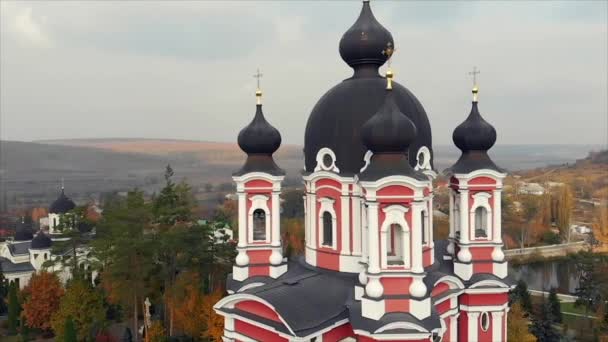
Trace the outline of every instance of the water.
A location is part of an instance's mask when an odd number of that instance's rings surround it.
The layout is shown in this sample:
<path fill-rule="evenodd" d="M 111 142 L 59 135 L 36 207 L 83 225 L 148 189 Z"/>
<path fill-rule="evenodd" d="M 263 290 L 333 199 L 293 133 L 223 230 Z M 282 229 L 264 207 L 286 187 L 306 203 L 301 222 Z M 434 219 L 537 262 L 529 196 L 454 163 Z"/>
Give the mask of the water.
<path fill-rule="evenodd" d="M 556 287 L 558 293 L 565 294 L 574 294 L 579 284 L 579 279 L 577 275 L 575 265 L 572 261 L 566 260 L 543 262 L 514 266 L 510 266 L 510 273 L 516 280 L 523 279 L 527 284 L 529 289 L 541 291 L 549 291 L 552 287 Z"/>

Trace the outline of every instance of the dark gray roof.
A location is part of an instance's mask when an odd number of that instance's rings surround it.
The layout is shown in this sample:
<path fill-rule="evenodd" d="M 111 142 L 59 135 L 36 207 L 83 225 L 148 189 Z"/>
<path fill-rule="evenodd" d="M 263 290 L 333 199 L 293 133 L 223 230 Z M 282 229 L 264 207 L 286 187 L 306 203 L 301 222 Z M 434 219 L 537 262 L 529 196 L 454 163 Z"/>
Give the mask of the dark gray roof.
<path fill-rule="evenodd" d="M 348 316 L 346 304 L 354 295 L 354 287 L 358 274 L 348 274 L 324 270 L 306 265 L 303 258 L 289 262 L 288 272 L 275 280 L 268 278 L 268 284 L 243 291 L 243 293 L 252 294 L 270 303 L 293 330 L 297 336 L 305 336 Z M 230 289 L 235 291 L 245 283 L 229 282 L 229 286 L 236 286 Z M 258 277 L 254 282 L 261 281 Z"/>
<path fill-rule="evenodd" d="M 63 188 L 62 187 L 60 195 L 51 205 L 48 212 L 52 213 L 61 214 L 66 213 L 71 210 L 75 208 L 75 204 L 70 198 L 66 196 Z"/>
<path fill-rule="evenodd" d="M 449 168 L 445 170 L 446 173 L 451 174 L 455 174 L 459 173 L 464 174 L 469 173 L 476 170 L 484 169 L 488 169 L 500 172 L 505 172 L 505 170 L 499 167 L 492 161 L 487 152 L 483 151 L 471 151 L 469 152 L 463 152 L 455 164 Z"/>
<path fill-rule="evenodd" d="M 32 266 L 30 262 L 18 263 L 16 264 L 11 262 L 10 260 L 3 257 L 0 257 L 0 266 L 4 274 L 5 273 L 12 273 L 23 272 L 34 271 L 34 267 Z"/>
<path fill-rule="evenodd" d="M 390 323 L 397 322 L 407 322 L 415 324 L 425 328 L 428 332 L 441 327 L 440 318 L 435 308 L 431 306 L 431 315 L 425 319 L 421 320 L 408 313 L 396 312 L 384 314 L 379 320 L 368 319 L 362 316 L 361 311 L 361 302 L 353 302 L 349 308 L 350 314 L 350 322 L 354 329 L 363 330 L 372 333 L 384 326 Z M 388 334 L 392 331 L 386 331 L 381 334 Z"/>
<path fill-rule="evenodd" d="M 23 242 L 17 242 L 9 244 L 8 247 L 11 252 L 11 254 L 16 255 L 28 254 L 31 245 L 31 241 L 27 241 Z"/>
<path fill-rule="evenodd" d="M 50 237 L 40 230 L 38 233 L 31 242 L 31 249 L 47 249 L 51 247 L 52 245 L 52 241 Z"/>

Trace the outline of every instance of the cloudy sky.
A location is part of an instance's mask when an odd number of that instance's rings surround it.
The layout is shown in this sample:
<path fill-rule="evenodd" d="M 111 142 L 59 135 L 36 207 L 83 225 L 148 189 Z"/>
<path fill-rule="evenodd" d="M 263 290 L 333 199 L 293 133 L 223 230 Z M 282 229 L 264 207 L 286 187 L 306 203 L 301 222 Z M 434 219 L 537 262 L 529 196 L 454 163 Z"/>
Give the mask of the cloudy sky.
<path fill-rule="evenodd" d="M 233 1 L 128 1 L 122 2 L 64 1 L 1 1 L 0 60 L 0 133 L 3 140 L 26 140 L 65 138 L 135 137 L 231 141 L 253 116 L 255 81 L 252 76 L 258 66 L 262 69 L 265 111 L 269 121 L 281 131 L 285 142 L 301 144 L 308 115 L 321 94 L 352 73 L 338 55 L 338 40 L 359 15 L 360 1 Z M 608 1 L 529 2 L 499 1 L 458 2 L 372 1 L 372 7 L 379 21 L 393 33 L 397 50 L 393 62 L 396 78 L 417 96 L 430 116 L 435 144 L 451 144 L 451 130 L 468 115 L 471 81 L 466 73 L 475 65 L 480 68 L 480 108 L 484 116 L 498 128 L 500 144 L 535 143 L 607 143 L 608 119 Z"/>

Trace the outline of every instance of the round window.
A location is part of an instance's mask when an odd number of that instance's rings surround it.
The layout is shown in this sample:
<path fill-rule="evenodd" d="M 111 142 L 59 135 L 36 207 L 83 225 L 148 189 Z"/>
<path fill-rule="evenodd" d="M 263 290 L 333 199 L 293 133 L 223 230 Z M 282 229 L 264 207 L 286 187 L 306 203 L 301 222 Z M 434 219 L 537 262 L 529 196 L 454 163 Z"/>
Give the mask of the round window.
<path fill-rule="evenodd" d="M 333 164 L 333 160 L 332 156 L 328 153 L 327 153 L 323 155 L 323 164 L 325 168 L 331 168 Z"/>
<path fill-rule="evenodd" d="M 480 324 L 482 331 L 486 331 L 489 329 L 490 321 L 488 312 L 483 312 L 480 317 Z"/>

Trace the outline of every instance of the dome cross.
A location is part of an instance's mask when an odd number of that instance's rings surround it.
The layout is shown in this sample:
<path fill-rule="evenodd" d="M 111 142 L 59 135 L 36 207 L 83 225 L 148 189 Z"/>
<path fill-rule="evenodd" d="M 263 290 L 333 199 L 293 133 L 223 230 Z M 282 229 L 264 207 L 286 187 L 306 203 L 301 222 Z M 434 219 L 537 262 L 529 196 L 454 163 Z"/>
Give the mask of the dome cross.
<path fill-rule="evenodd" d="M 263 74 L 261 73 L 259 68 L 258 67 L 256 74 L 253 75 L 254 79 L 255 77 L 257 82 L 256 97 L 256 103 L 257 105 L 261 105 L 261 102 L 262 92 L 260 88 L 260 80 L 263 76 Z"/>
<path fill-rule="evenodd" d="M 467 74 L 474 76 L 473 77 L 473 87 L 472 91 L 473 95 L 473 102 L 478 102 L 478 93 L 479 89 L 477 83 L 477 75 L 480 74 L 480 70 L 478 70 L 476 66 L 474 66 L 472 71 Z"/>

